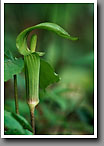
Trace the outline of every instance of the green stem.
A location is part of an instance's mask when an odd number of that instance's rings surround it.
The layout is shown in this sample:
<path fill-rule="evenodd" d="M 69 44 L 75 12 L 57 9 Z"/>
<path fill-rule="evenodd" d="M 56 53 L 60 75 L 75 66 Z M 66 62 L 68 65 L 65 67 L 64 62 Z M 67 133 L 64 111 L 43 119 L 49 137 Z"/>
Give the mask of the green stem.
<path fill-rule="evenodd" d="M 14 92 L 15 104 L 15 110 L 17 114 L 19 114 L 18 101 L 17 88 L 17 75 L 14 75 Z"/>

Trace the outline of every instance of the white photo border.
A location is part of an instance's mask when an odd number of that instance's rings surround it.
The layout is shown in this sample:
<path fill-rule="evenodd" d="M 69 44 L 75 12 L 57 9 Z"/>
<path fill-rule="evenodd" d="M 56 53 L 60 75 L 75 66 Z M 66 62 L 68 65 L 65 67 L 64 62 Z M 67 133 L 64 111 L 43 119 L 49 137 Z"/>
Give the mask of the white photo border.
<path fill-rule="evenodd" d="M 1 37 L 2 35 L 1 40 L 1 138 L 97 138 L 97 0 L 38 0 L 37 2 L 33 0 L 16 0 L 18 1 L 10 0 L 2 0 L 1 3 Z M 93 3 L 94 5 L 94 135 L 4 135 L 4 4 L 6 3 Z"/>

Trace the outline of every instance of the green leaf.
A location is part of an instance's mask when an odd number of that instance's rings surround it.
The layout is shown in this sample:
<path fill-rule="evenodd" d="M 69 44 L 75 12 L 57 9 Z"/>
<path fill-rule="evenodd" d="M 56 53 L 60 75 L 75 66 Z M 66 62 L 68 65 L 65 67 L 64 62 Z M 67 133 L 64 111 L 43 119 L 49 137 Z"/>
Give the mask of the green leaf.
<path fill-rule="evenodd" d="M 40 88 L 44 89 L 49 85 L 59 81 L 60 79 L 58 75 L 54 72 L 54 70 L 49 63 L 41 59 L 40 62 Z"/>
<path fill-rule="evenodd" d="M 17 37 L 16 41 L 16 45 L 20 53 L 20 54 L 25 55 L 27 55 L 31 53 L 31 50 L 28 48 L 26 40 L 27 40 L 28 35 L 32 30 L 37 29 L 44 29 L 55 32 L 56 34 L 62 37 L 72 40 L 76 40 L 79 38 L 75 37 L 71 37 L 70 34 L 67 33 L 63 28 L 58 25 L 53 23 L 45 22 L 46 23 L 41 23 L 37 25 L 30 27 L 21 32 Z"/>
<path fill-rule="evenodd" d="M 26 119 L 21 116 L 16 114 L 17 113 L 13 113 L 6 111 L 4 111 L 4 120 L 5 134 L 12 135 L 18 135 L 16 134 L 23 135 L 32 135 L 32 129 L 30 125 Z"/>
<path fill-rule="evenodd" d="M 14 60 L 14 58 L 10 50 L 6 49 L 4 51 L 4 58 L 5 60 L 9 59 Z"/>
<path fill-rule="evenodd" d="M 10 129 L 4 132 L 5 135 L 23 135 L 25 133 L 21 133 L 18 129 L 14 130 L 15 129 Z"/>
<path fill-rule="evenodd" d="M 24 64 L 22 58 L 18 58 L 17 60 L 17 58 L 13 58 L 13 57 L 10 51 L 6 51 L 4 55 L 5 55 L 4 62 L 4 81 L 7 81 L 13 77 L 13 75 L 15 75 L 21 72 L 24 66 Z"/>
<path fill-rule="evenodd" d="M 5 135 L 23 135 L 17 130 L 10 129 L 10 130 L 5 131 Z M 24 135 L 33 135 L 33 133 L 26 129 L 24 129 Z"/>
<path fill-rule="evenodd" d="M 28 130 L 32 131 L 32 128 L 26 119 L 21 116 L 16 114 L 17 113 L 12 113 L 12 116 L 22 125 L 24 129 L 28 129 Z"/>
<path fill-rule="evenodd" d="M 5 111 L 4 112 L 4 125 L 6 130 L 13 130 L 18 133 L 20 134 L 24 134 L 24 130 L 22 126 L 17 120 L 13 118 L 12 113 Z"/>
<path fill-rule="evenodd" d="M 33 133 L 26 129 L 25 130 L 25 135 L 33 135 Z"/>

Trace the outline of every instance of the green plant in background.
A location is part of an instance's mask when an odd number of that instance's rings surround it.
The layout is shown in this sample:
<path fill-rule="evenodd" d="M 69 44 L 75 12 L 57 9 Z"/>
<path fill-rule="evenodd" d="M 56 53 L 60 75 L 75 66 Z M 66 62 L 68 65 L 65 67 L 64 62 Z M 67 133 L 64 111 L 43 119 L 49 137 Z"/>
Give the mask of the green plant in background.
<path fill-rule="evenodd" d="M 44 55 L 44 52 L 37 52 L 36 49 L 37 37 L 36 35 L 32 35 L 30 43 L 30 48 L 28 48 L 27 42 L 27 38 L 30 32 L 34 29 L 44 29 L 49 30 L 54 32 L 60 36 L 66 38 L 70 40 L 76 40 L 79 38 L 75 37 L 72 37 L 62 28 L 56 24 L 46 22 L 48 23 L 42 23 L 28 28 L 21 32 L 17 37 L 16 41 L 16 45 L 20 54 L 24 56 L 24 60 L 21 64 L 20 71 L 22 71 L 23 67 L 23 63 L 24 65 L 25 75 L 26 93 L 27 102 L 29 106 L 31 115 L 31 118 L 32 130 L 35 135 L 34 115 L 34 111 L 35 107 L 39 102 L 39 85 L 40 87 L 40 88 L 44 89 L 49 85 L 58 81 L 59 81 L 59 76 L 55 73 L 54 72 L 53 68 L 45 61 L 39 58 Z M 9 78 L 6 72 L 8 66 L 6 62 L 5 63 L 5 81 L 6 81 L 12 77 L 14 75 L 15 98 L 16 106 L 16 112 L 17 114 L 19 110 L 18 108 L 17 89 L 17 85 L 16 74 L 18 74 L 19 73 L 15 71 L 17 70 L 13 70 L 9 76 Z M 12 59 L 12 65 L 13 63 L 14 59 L 13 61 Z M 17 62 L 17 67 L 19 66 Z"/>

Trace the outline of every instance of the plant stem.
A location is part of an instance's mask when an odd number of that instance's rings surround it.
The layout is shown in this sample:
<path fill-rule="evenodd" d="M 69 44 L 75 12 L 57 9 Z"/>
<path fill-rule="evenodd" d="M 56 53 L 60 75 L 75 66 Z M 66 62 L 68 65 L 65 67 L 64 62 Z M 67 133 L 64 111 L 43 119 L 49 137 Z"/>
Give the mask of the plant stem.
<path fill-rule="evenodd" d="M 35 124 L 34 111 L 35 107 L 28 106 L 30 107 L 30 110 L 31 122 L 33 133 L 35 136 Z"/>
<path fill-rule="evenodd" d="M 15 110 L 17 114 L 19 114 L 18 101 L 17 88 L 17 75 L 14 75 L 14 92 L 15 104 Z"/>

